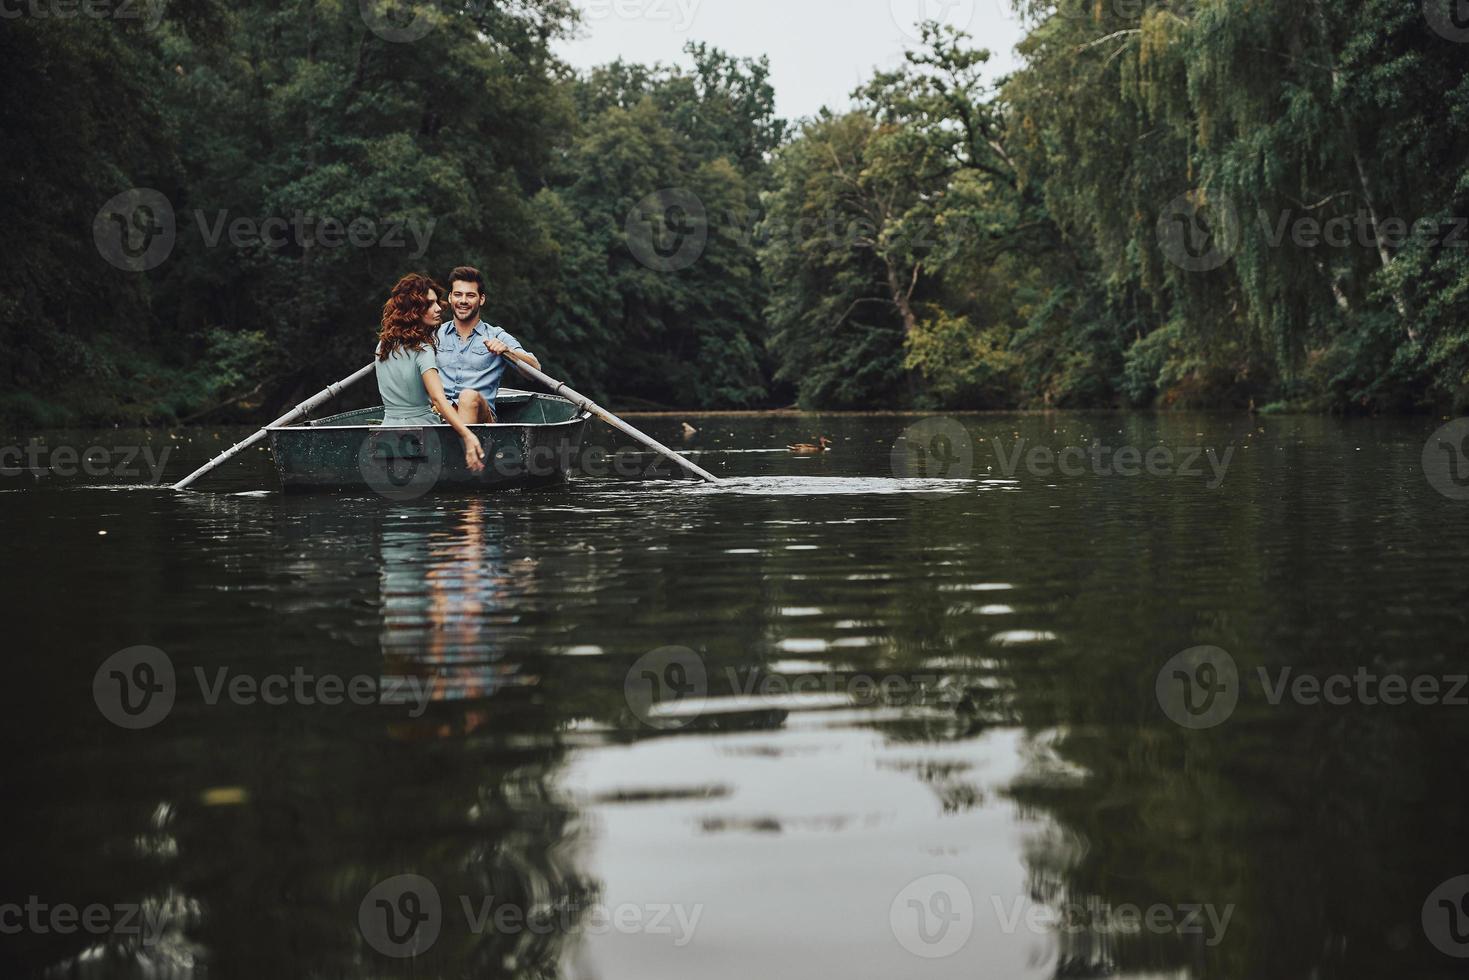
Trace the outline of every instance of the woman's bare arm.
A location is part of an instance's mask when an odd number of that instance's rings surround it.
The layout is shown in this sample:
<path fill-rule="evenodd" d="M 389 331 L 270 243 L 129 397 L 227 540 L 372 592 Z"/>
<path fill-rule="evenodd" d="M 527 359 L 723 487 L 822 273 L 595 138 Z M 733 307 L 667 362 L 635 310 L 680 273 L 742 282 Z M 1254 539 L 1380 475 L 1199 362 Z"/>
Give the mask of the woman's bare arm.
<path fill-rule="evenodd" d="M 437 369 L 424 372 L 422 376 L 430 401 L 439 414 L 458 434 L 464 443 L 466 451 L 466 463 L 472 472 L 480 472 L 484 465 L 484 452 L 478 438 L 464 423 L 451 403 L 447 400 Z"/>

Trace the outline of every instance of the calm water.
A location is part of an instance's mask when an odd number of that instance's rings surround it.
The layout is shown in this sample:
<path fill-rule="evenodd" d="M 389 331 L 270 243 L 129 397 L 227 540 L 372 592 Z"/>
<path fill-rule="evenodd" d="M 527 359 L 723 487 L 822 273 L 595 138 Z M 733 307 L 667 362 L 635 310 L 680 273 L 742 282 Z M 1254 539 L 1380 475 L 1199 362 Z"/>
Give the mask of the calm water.
<path fill-rule="evenodd" d="M 17 475 L 0 479 L 8 651 L 0 905 L 5 976 L 208 977 L 1031 978 L 1070 976 L 1261 978 L 1460 976 L 1469 947 L 1469 908 L 1453 878 L 1469 873 L 1468 705 L 1369 703 L 1356 684 L 1338 706 L 1279 691 L 1281 672 L 1434 678 L 1445 701 L 1469 666 L 1469 504 L 1444 497 L 1425 478 L 1420 455 L 1437 422 L 1053 415 L 963 417 L 975 460 L 967 478 L 960 444 L 930 441 L 940 482 L 895 477 L 890 450 L 911 417 L 694 418 L 704 465 L 734 480 L 720 487 L 588 477 L 556 491 L 482 499 L 283 496 L 263 452 L 205 479 L 197 494 L 98 486 L 138 479 Z M 1221 484 L 1205 460 L 1188 476 L 1004 473 L 1019 438 L 1033 445 L 1234 449 Z M 239 434 L 46 433 L 46 446 L 172 448 L 166 473 L 176 479 Z M 837 440 L 833 454 L 808 460 L 769 450 L 822 431 Z M 673 442 L 680 418 L 644 423 Z M 356 684 L 356 703 L 320 703 Z"/>

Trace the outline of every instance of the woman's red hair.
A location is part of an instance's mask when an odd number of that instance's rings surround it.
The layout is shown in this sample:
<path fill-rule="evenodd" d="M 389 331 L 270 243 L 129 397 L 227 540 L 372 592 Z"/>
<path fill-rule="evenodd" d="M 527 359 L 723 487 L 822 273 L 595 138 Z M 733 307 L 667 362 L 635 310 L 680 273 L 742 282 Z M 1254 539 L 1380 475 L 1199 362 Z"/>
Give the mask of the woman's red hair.
<path fill-rule="evenodd" d="M 433 291 L 442 298 L 444 292 L 441 286 L 425 275 L 412 273 L 401 278 L 394 287 L 383 309 L 379 339 L 379 360 L 386 361 L 398 350 L 420 350 L 434 343 L 434 328 L 425 324 L 424 320 L 431 306 L 428 292 Z"/>

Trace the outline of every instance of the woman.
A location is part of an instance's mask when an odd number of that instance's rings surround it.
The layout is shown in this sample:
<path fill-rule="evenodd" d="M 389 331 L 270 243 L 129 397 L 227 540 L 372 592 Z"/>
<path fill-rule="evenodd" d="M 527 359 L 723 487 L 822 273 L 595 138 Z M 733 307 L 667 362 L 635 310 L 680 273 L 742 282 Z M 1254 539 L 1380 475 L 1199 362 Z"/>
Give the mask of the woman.
<path fill-rule="evenodd" d="M 442 419 L 454 428 L 464 443 L 466 464 L 471 472 L 480 473 L 484 467 L 484 452 L 478 438 L 463 422 L 446 397 L 438 372 L 433 338 L 442 318 L 443 308 L 438 300 L 442 290 L 431 279 L 419 274 L 408 274 L 396 284 L 383 310 L 377 356 L 376 377 L 385 408 L 384 426 L 413 426 L 438 425 Z"/>

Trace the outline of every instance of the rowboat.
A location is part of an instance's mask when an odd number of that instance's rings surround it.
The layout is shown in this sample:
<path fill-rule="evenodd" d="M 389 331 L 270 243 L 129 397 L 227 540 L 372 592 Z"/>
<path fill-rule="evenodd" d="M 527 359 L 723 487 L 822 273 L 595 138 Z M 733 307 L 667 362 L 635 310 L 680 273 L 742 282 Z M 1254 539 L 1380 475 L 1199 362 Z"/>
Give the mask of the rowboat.
<path fill-rule="evenodd" d="M 431 491 L 493 492 L 562 484 L 578 455 L 590 412 L 568 399 L 549 394 L 502 389 L 496 402 L 497 424 L 471 426 L 485 450 L 485 469 L 473 474 L 465 464 L 463 444 L 450 425 L 383 427 L 383 407 L 363 409 L 300 424 L 283 424 L 267 427 L 271 452 L 283 488 L 295 491 L 368 490 L 396 500 L 415 499 Z"/>

